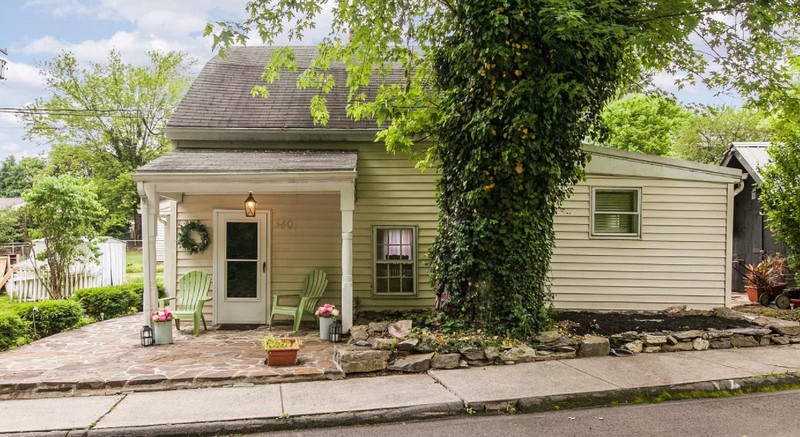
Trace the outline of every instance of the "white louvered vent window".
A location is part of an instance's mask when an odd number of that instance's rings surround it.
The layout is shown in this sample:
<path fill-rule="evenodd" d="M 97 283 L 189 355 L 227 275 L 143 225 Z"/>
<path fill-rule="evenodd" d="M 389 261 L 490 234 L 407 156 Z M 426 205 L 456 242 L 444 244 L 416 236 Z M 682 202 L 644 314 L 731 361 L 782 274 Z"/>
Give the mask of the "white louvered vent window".
<path fill-rule="evenodd" d="M 641 188 L 593 188 L 592 193 L 592 236 L 640 237 L 641 233 Z"/>

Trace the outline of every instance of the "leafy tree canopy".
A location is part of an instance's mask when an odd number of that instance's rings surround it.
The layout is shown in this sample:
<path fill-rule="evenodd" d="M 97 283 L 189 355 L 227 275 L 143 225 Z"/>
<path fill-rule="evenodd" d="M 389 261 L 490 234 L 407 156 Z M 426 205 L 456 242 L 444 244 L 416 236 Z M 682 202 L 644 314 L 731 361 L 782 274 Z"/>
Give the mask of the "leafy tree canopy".
<path fill-rule="evenodd" d="M 732 142 L 753 141 L 769 141 L 772 133 L 769 121 L 757 110 L 749 108 L 738 109 L 727 106 L 718 106 L 704 105 L 677 129 L 674 137 L 673 154 L 678 158 L 716 165 L 720 164 L 722 158 Z"/>
<path fill-rule="evenodd" d="M 622 88 L 658 70 L 680 73 L 689 81 L 699 79 L 716 88 L 732 88 L 748 98 L 758 98 L 765 90 L 781 88 L 789 76 L 780 66 L 797 43 L 799 8 L 791 1 L 674 0 L 650 2 L 638 0 L 437 0 L 370 1 L 345 0 L 332 3 L 331 34 L 319 44 L 319 56 L 298 76 L 298 86 L 320 90 L 308 104 L 316 122 L 324 124 L 329 116 L 325 96 L 336 86 L 346 86 L 349 92 L 348 115 L 355 119 L 370 118 L 386 123 L 378 136 L 390 150 L 408 150 L 418 140 L 428 140 L 427 159 L 438 166 L 439 233 L 431 253 L 433 280 L 437 288 L 437 308 L 453 318 L 497 332 L 525 338 L 548 323 L 546 309 L 549 301 L 548 270 L 554 242 L 553 218 L 557 209 L 579 179 L 586 161 L 580 143 L 598 132 L 601 109 Z M 326 3 L 313 0 L 253 0 L 246 5 L 248 17 L 243 23 L 209 23 L 205 34 L 213 34 L 215 47 L 245 42 L 252 33 L 270 45 L 284 32 L 293 40 L 315 26 Z M 269 85 L 286 69 L 298 69 L 291 49 L 276 50 L 263 75 L 267 85 L 254 88 L 254 94 L 269 97 Z M 345 84 L 336 84 L 328 68 L 335 62 L 344 62 L 348 73 Z M 363 89 L 368 84 L 377 86 L 377 93 L 368 96 Z M 399 82 L 388 75 L 392 70 L 403 73 Z"/>
<path fill-rule="evenodd" d="M 105 220 L 103 232 L 118 235 L 127 232 L 129 221 L 134 218 L 138 202 L 135 185 L 129 176 L 135 169 L 158 156 L 168 149 L 169 143 L 160 131 L 192 81 L 187 72 L 194 62 L 184 52 L 148 52 L 149 64 L 140 66 L 123 63 L 118 51 L 111 51 L 106 63 L 91 63 L 86 67 L 80 66 L 73 53 L 65 52 L 43 65 L 43 74 L 52 96 L 27 106 L 23 119 L 27 125 L 27 137 L 52 146 L 51 160 L 48 170 L 50 174 L 69 174 L 90 178 L 101 188 L 99 200 L 110 214 Z"/>
<path fill-rule="evenodd" d="M 12 155 L 7 157 L 0 167 L 0 197 L 20 197 L 22 192 L 30 188 L 33 184 L 34 180 L 43 170 L 46 164 L 44 159 L 36 157 L 24 157 L 19 161 Z"/>
<path fill-rule="evenodd" d="M 45 243 L 45 251 L 36 255 L 37 259 L 46 261 L 48 268 L 40 271 L 44 278 L 50 296 L 54 299 L 62 298 L 69 266 L 74 262 L 92 255 L 80 247 L 97 236 L 96 225 L 106 212 L 97 200 L 97 195 L 92 185 L 84 180 L 67 175 L 56 177 L 45 177 L 36 181 L 31 189 L 25 192 L 23 196 L 26 203 L 25 209 L 31 220 L 30 234 L 34 238 L 43 238 Z"/>
<path fill-rule="evenodd" d="M 628 94 L 620 99 L 610 102 L 603 110 L 601 114 L 603 123 L 608 130 L 608 144 L 612 147 L 637 152 L 662 156 L 669 155 L 672 148 L 674 132 L 686 121 L 690 114 L 688 110 L 680 106 L 673 100 L 656 95 L 640 94 Z"/>

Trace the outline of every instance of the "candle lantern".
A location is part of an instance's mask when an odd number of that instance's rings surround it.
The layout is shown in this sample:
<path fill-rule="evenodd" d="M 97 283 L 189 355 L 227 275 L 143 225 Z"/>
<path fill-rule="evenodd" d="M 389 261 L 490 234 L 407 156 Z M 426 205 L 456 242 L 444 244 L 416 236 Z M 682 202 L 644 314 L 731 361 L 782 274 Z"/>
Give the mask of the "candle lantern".
<path fill-rule="evenodd" d="M 148 325 L 144 325 L 141 330 L 140 335 L 141 345 L 145 347 L 152 346 L 154 343 L 154 337 L 152 328 Z"/>
<path fill-rule="evenodd" d="M 335 320 L 331 325 L 329 329 L 329 340 L 332 342 L 342 342 L 342 325 L 339 320 Z"/>

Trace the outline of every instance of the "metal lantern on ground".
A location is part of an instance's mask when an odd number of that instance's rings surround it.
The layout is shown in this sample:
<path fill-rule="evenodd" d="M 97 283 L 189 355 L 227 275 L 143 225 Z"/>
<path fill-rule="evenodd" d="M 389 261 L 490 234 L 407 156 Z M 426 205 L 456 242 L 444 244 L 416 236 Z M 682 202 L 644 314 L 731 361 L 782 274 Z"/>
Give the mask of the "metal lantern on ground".
<path fill-rule="evenodd" d="M 144 325 L 141 330 L 140 335 L 141 342 L 142 346 L 146 347 L 154 345 L 154 337 L 152 328 L 148 325 Z"/>
<path fill-rule="evenodd" d="M 256 213 L 256 209 L 257 203 L 253 196 L 253 192 L 250 192 L 247 198 L 244 203 L 246 217 L 255 217 Z"/>
<path fill-rule="evenodd" d="M 329 329 L 329 341 L 334 342 L 342 342 L 342 325 L 339 320 L 335 320 L 331 325 Z"/>

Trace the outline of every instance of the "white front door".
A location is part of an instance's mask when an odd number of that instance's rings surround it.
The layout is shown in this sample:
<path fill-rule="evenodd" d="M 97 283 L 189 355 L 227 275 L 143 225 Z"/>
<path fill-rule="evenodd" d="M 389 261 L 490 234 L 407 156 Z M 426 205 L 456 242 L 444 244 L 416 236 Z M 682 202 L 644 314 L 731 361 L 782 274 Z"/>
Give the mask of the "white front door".
<path fill-rule="evenodd" d="M 214 211 L 215 256 L 214 269 L 216 324 L 242 324 L 246 323 L 263 324 L 267 323 L 269 254 L 269 212 L 258 212 L 256 217 L 246 218 L 243 211 Z"/>

